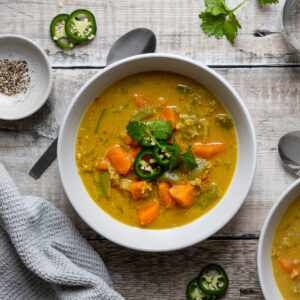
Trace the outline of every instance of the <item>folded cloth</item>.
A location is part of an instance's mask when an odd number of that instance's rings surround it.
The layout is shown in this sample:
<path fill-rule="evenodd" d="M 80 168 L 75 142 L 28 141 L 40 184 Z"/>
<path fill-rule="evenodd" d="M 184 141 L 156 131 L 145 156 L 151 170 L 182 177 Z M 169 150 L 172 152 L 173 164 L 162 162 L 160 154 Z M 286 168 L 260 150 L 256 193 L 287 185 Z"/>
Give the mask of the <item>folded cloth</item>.
<path fill-rule="evenodd" d="M 16 186 L 0 162 L 0 299 L 5 300 L 64 299 L 90 299 L 117 300 L 125 299 L 113 290 L 112 283 L 105 266 L 99 255 L 95 251 L 79 233 L 68 218 L 61 213 L 56 207 L 41 198 L 29 196 L 21 196 Z"/>

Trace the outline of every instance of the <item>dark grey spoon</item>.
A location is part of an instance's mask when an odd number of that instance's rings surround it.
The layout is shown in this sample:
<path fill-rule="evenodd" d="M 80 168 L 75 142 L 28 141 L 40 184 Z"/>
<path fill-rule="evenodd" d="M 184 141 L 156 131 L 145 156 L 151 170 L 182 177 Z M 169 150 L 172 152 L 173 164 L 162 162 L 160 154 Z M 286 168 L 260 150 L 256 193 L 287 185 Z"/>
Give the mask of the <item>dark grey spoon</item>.
<path fill-rule="evenodd" d="M 281 137 L 278 144 L 278 151 L 282 161 L 286 168 L 289 170 L 294 174 L 300 177 L 300 131 L 293 131 Z"/>
<path fill-rule="evenodd" d="M 151 53 L 155 52 L 156 46 L 156 37 L 154 33 L 150 30 L 145 28 L 137 28 L 125 34 L 118 39 L 112 46 L 108 54 L 107 59 L 107 66 L 117 61 L 127 57 L 145 53 Z M 57 155 L 57 137 L 40 158 L 32 168 L 29 173 L 34 179 L 38 179 L 44 172 L 56 157 Z"/>

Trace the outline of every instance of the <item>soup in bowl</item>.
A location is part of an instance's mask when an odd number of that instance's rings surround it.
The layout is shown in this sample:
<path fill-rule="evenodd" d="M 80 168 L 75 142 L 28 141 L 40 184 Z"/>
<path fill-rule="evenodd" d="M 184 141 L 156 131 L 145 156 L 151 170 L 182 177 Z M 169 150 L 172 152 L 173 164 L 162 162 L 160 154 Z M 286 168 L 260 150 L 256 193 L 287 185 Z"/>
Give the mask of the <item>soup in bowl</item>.
<path fill-rule="evenodd" d="M 260 282 L 266 299 L 282 299 L 287 300 L 296 299 L 300 299 L 300 180 L 298 180 L 288 188 L 280 197 L 274 205 L 267 217 L 263 227 L 259 243 L 258 256 L 258 267 Z"/>
<path fill-rule="evenodd" d="M 244 201 L 252 181 L 255 167 L 256 155 L 255 135 L 251 119 L 242 101 L 233 89 L 216 73 L 208 68 L 193 61 L 176 56 L 157 54 L 148 54 L 125 59 L 110 66 L 92 78 L 78 93 L 68 110 L 61 129 L 58 146 L 59 169 L 63 184 L 69 198 L 75 209 L 88 224 L 100 234 L 122 245 L 140 250 L 157 251 L 173 250 L 193 244 L 211 235 L 228 222 Z"/>
<path fill-rule="evenodd" d="M 162 229 L 184 225 L 202 216 L 215 206 L 225 193 L 229 186 L 235 170 L 237 158 L 237 138 L 233 120 L 219 99 L 200 84 L 184 76 L 169 72 L 149 71 L 128 76 L 114 83 L 99 94 L 89 106 L 79 126 L 76 143 L 76 161 L 79 173 L 86 189 L 97 205 L 115 219 L 126 224 L 143 228 Z M 146 131 L 140 137 L 138 131 L 143 129 Z"/>

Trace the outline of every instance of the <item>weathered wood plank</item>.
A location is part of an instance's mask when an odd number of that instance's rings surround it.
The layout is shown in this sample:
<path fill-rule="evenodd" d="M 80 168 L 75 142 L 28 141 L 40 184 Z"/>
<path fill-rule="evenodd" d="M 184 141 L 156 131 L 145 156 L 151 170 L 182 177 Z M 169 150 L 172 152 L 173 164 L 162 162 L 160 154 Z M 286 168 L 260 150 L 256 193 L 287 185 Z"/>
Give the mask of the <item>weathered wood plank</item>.
<path fill-rule="evenodd" d="M 197 276 L 201 268 L 210 263 L 217 263 L 223 266 L 226 270 L 230 280 L 229 289 L 225 296 L 219 299 L 242 300 L 260 300 L 264 299 L 260 289 L 256 268 L 256 258 L 257 240 L 245 241 L 226 241 L 228 240 L 216 241 L 208 240 L 196 246 L 180 251 L 169 253 L 144 253 L 126 249 L 115 245 L 105 240 L 94 240 L 90 242 L 102 257 L 112 277 L 116 290 L 120 292 L 127 300 L 148 299 L 154 300 L 185 299 L 185 291 L 187 283 L 193 278 Z"/>
<path fill-rule="evenodd" d="M 157 51 L 177 54 L 189 57 L 210 65 L 251 64 L 298 64 L 300 56 L 285 40 L 281 25 L 281 12 L 285 0 L 280 0 L 280 4 L 263 7 L 256 1 L 248 1 L 237 13 L 238 17 L 243 28 L 239 34 L 235 46 L 231 46 L 226 39 L 217 40 L 204 35 L 201 30 L 198 15 L 204 8 L 204 1 L 194 0 L 154 0 L 150 1 L 142 0 L 119 0 L 107 1 L 91 0 L 87 2 L 82 0 L 63 0 L 59 1 L 33 0 L 18 0 L 13 2 L 8 0 L 2 0 L 0 4 L 1 15 L 0 22 L 0 34 L 15 33 L 24 35 L 36 41 L 47 53 L 53 66 L 104 66 L 107 54 L 114 41 L 127 31 L 137 27 L 146 27 L 152 29 L 157 34 Z M 69 52 L 59 50 L 51 40 L 49 36 L 49 25 L 53 17 L 59 13 L 69 13 L 78 8 L 86 8 L 93 11 L 97 19 L 98 31 L 96 39 L 88 45 L 80 46 Z M 233 7 L 241 1 L 238 0 L 228 0 L 229 6 Z M 255 35 L 256 31 L 266 32 L 266 36 Z M 62 9 L 57 5 L 61 2 L 63 5 Z"/>
<path fill-rule="evenodd" d="M 258 235 L 266 215 L 275 200 L 285 188 L 295 180 L 282 166 L 277 153 L 277 143 L 280 136 L 289 131 L 299 129 L 300 123 L 298 116 L 300 101 L 300 93 L 298 86 L 300 79 L 300 68 L 264 68 L 238 69 L 217 69 L 237 90 L 244 100 L 253 118 L 256 129 L 258 145 L 258 157 L 257 170 L 253 186 L 243 206 L 234 219 L 216 235 L 221 236 L 238 236 L 246 234 L 253 234 Z M 72 97 L 87 78 L 94 74 L 97 70 L 78 70 L 55 70 L 54 88 L 51 97 L 49 106 L 50 110 L 47 114 L 37 114 L 34 118 L 18 122 L 8 122 L 0 121 L 0 128 L 8 127 L 18 129 L 32 129 L 23 131 L 0 130 L 0 161 L 4 162 L 23 193 L 41 196 L 47 199 L 63 210 L 73 220 L 87 238 L 98 236 L 82 222 L 71 207 L 65 196 L 58 175 L 56 161 L 38 181 L 33 180 L 27 173 L 34 163 L 44 151 L 51 141 L 43 136 L 55 135 L 65 110 Z M 45 121 L 41 123 L 41 116 L 48 116 Z"/>

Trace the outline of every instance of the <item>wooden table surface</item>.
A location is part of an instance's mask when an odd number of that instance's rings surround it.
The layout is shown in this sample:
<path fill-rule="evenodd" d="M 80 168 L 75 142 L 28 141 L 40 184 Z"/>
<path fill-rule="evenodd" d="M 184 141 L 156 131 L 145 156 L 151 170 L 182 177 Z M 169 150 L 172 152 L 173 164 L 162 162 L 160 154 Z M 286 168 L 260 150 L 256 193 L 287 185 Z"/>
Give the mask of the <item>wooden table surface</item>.
<path fill-rule="evenodd" d="M 201 267 L 210 262 L 218 262 L 225 267 L 231 280 L 228 294 L 222 299 L 263 299 L 257 275 L 256 256 L 259 234 L 265 218 L 273 203 L 283 190 L 296 179 L 283 168 L 277 153 L 277 143 L 280 136 L 289 131 L 299 129 L 300 91 L 299 87 L 300 77 L 299 53 L 286 42 L 281 26 L 281 14 L 284 0 L 278 4 L 263 7 L 253 0 L 244 5 L 237 13 L 243 28 L 238 35 L 235 45 L 231 46 L 226 39 L 217 40 L 204 35 L 199 26 L 198 13 L 204 9 L 204 0 L 54 0 L 0 0 L 0 34 L 15 33 L 24 35 L 35 41 L 46 51 L 54 70 L 54 85 L 48 101 L 35 115 L 17 122 L 0 121 L 0 158 L 18 185 L 22 193 L 43 197 L 54 204 L 70 217 L 80 231 L 104 259 L 117 290 L 127 299 L 149 299 L 154 300 L 185 299 L 185 288 L 188 281 L 197 274 Z M 97 234 L 82 221 L 69 204 L 60 182 L 56 160 L 41 178 L 35 182 L 27 173 L 56 135 L 66 109 L 72 98 L 86 80 L 103 68 L 111 45 L 119 36 L 136 27 L 148 27 L 157 34 L 157 52 L 173 53 L 185 56 L 207 64 L 231 83 L 241 96 L 252 115 L 257 134 L 258 156 L 256 175 L 250 192 L 244 204 L 233 220 L 211 238 L 190 248 L 170 253 L 155 254 L 138 252 L 115 245 Z M 57 13 L 68 13 L 78 8 L 87 8 L 94 12 L 98 26 L 97 36 L 93 42 L 86 46 L 80 46 L 69 52 L 59 50 L 49 37 L 49 23 Z M 228 4 L 233 8 L 240 0 L 228 0 Z M 64 7 L 59 7 L 60 1 Z"/>

